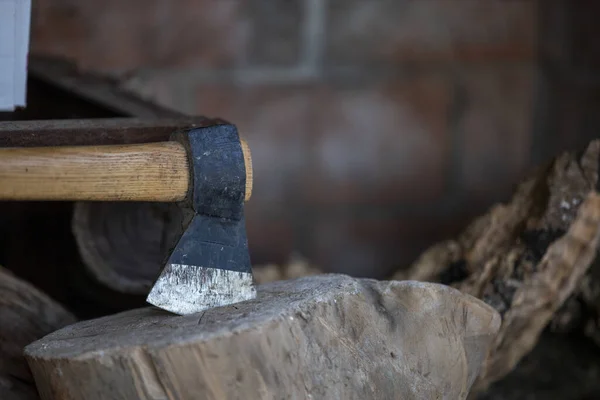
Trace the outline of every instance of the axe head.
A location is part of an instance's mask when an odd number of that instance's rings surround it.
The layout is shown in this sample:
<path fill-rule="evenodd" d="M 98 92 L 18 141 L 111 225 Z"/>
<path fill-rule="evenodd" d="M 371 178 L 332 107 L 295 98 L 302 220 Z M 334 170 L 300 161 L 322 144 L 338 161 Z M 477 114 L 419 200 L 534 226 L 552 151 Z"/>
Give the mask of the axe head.
<path fill-rule="evenodd" d="M 246 168 L 250 169 L 237 130 L 233 125 L 224 124 L 194 129 L 175 134 L 173 139 L 181 142 L 187 148 L 190 167 L 190 192 L 186 201 L 180 205 L 183 212 L 182 233 L 168 257 L 164 268 L 147 297 L 148 303 L 171 312 L 182 315 L 197 313 L 209 308 L 233 304 L 255 298 L 256 294 L 249 255 L 243 208 L 246 188 Z"/>

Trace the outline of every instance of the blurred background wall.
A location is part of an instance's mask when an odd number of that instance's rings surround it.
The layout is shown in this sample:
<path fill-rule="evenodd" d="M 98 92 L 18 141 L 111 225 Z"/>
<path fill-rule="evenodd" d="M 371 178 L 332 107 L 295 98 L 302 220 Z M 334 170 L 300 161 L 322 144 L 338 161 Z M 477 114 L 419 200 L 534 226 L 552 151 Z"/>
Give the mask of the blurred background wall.
<path fill-rule="evenodd" d="M 253 150 L 256 182 L 254 196 L 246 212 L 253 263 L 284 262 L 294 251 L 328 271 L 338 271 L 360 276 L 384 277 L 396 268 L 410 264 L 428 245 L 456 234 L 474 217 L 495 202 L 506 200 L 515 184 L 534 166 L 564 149 L 578 149 L 599 133 L 600 48 L 594 44 L 600 2 L 559 0 L 149 0 L 33 0 L 32 53 L 69 57 L 83 70 L 117 76 L 124 87 L 148 99 L 186 113 L 225 118 L 238 126 Z"/>

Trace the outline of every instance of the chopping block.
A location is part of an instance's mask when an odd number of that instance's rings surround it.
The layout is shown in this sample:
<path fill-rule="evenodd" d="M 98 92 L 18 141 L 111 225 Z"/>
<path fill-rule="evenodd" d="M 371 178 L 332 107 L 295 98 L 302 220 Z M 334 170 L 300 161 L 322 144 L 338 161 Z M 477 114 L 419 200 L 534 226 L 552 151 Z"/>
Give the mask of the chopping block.
<path fill-rule="evenodd" d="M 494 309 L 474 297 L 440 284 L 405 281 L 381 281 L 353 278 L 343 275 L 325 274 L 260 285 L 256 299 L 207 310 L 201 313 L 179 316 L 154 308 L 141 308 L 93 320 L 80 322 L 57 331 L 27 346 L 24 353 L 43 400 L 228 399 L 466 399 L 500 325 L 500 316 Z"/>

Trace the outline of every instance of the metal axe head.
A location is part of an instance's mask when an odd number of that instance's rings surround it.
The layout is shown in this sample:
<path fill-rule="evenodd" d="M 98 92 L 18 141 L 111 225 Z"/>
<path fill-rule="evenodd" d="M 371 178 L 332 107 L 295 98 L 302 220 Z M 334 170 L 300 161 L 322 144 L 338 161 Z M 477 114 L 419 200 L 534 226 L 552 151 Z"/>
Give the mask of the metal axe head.
<path fill-rule="evenodd" d="M 244 216 L 244 202 L 251 189 L 251 167 L 248 149 L 240 139 L 235 125 L 222 124 L 175 133 L 173 139 L 182 143 L 187 150 L 191 181 L 187 200 L 181 205 L 184 212 L 183 232 L 169 256 L 164 268 L 147 297 L 147 303 L 180 315 L 196 313 L 209 308 L 227 305 L 255 298 L 256 294 L 249 255 Z"/>

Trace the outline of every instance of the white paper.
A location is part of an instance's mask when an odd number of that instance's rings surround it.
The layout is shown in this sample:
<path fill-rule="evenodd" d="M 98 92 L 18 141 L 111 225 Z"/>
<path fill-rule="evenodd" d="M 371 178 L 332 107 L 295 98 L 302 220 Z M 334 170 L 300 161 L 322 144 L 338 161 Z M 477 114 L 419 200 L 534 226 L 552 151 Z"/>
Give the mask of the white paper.
<path fill-rule="evenodd" d="M 0 0 L 0 111 L 12 111 L 18 106 L 22 107 L 26 106 L 27 66 L 27 61 L 29 49 L 31 0 Z"/>
<path fill-rule="evenodd" d="M 15 89 L 14 85 L 15 67 L 15 50 L 16 42 L 15 38 L 16 12 L 16 0 L 0 0 L 0 110 L 13 110 L 15 106 L 14 101 L 14 97 Z"/>
<path fill-rule="evenodd" d="M 18 4 L 16 11 L 15 35 L 16 39 L 15 54 L 15 61 L 14 100 L 15 105 L 21 107 L 25 107 L 26 103 L 27 73 L 27 63 L 29 52 L 30 34 L 31 0 L 16 0 Z"/>

